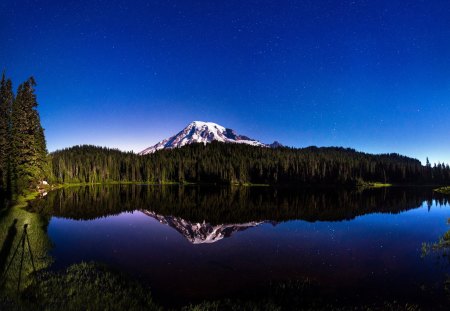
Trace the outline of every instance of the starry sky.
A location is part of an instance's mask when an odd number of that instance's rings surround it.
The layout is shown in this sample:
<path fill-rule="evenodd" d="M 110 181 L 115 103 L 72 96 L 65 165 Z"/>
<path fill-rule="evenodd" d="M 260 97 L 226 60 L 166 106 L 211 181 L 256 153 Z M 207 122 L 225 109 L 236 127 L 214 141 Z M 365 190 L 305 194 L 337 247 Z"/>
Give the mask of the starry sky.
<path fill-rule="evenodd" d="M 17 85 L 32 74 L 36 79 L 39 108 L 50 151 L 78 144 L 92 144 L 139 151 L 177 132 L 193 120 L 212 121 L 267 143 L 277 140 L 288 146 L 342 146 L 373 153 L 398 152 L 424 161 L 427 155 L 431 162 L 450 162 L 450 2 L 446 0 L 379 0 L 375 1 L 319 0 L 288 1 L 282 0 L 230 0 L 224 1 L 202 0 L 159 1 L 129 0 L 106 1 L 100 0 L 1 0 L 0 5 L 0 65 Z"/>

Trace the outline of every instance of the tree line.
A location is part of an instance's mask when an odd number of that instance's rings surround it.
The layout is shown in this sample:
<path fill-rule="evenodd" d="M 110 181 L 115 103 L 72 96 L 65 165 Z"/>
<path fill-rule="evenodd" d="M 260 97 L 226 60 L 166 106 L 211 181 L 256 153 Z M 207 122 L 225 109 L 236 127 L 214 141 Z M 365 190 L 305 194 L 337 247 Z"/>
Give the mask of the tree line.
<path fill-rule="evenodd" d="M 285 147 L 273 148 L 264 148 L 238 144 L 229 144 L 214 142 L 210 144 L 191 144 L 178 149 L 163 150 L 144 156 L 137 155 L 131 152 L 122 152 L 118 150 L 86 145 L 73 147 L 55 152 L 51 155 L 54 179 L 61 183 L 91 183 L 116 181 L 121 182 L 143 182 L 156 183 L 179 182 L 233 184 L 244 184 L 248 183 L 280 185 L 287 184 L 328 184 L 332 185 L 355 184 L 363 182 L 377 182 L 401 184 L 450 184 L 450 167 L 444 164 L 424 165 L 418 160 L 396 154 L 387 154 L 375 155 L 344 148 L 328 147 L 289 148 Z"/>
<path fill-rule="evenodd" d="M 0 84 L 0 190 L 10 193 L 19 193 L 26 189 L 33 188 L 46 178 L 51 175 L 50 163 L 48 157 L 44 130 L 41 125 L 40 118 L 37 108 L 38 105 L 35 92 L 36 83 L 33 76 L 18 86 L 16 93 L 14 93 L 11 79 L 7 78 L 3 72 Z"/>

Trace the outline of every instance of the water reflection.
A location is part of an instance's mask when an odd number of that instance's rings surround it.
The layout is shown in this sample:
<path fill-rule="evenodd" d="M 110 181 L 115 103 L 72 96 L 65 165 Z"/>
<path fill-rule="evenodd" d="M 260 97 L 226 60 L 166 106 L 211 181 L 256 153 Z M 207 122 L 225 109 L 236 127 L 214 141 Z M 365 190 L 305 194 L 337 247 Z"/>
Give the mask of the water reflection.
<path fill-rule="evenodd" d="M 429 257 L 421 258 L 421 242 L 435 242 L 447 229 L 446 219 L 450 216 L 447 200 L 425 188 L 394 188 L 363 190 L 268 188 L 199 187 L 116 185 L 106 186 L 69 188 L 53 192 L 33 203 L 30 208 L 52 218 L 47 231 L 55 246 L 51 253 L 55 260 L 54 269 L 62 268 L 74 263 L 93 260 L 107 263 L 149 282 L 155 295 L 171 303 L 177 298 L 185 303 L 197 299 L 222 298 L 241 294 L 274 284 L 308 279 L 320 285 L 322 292 L 317 296 L 333 299 L 359 299 L 365 303 L 375 301 L 436 302 L 443 297 L 442 286 L 446 272 Z"/>
<path fill-rule="evenodd" d="M 434 199 L 441 205 L 446 204 L 446 198 L 434 195 L 432 189 L 415 187 L 356 190 L 304 188 L 231 187 L 164 186 L 115 185 L 111 186 L 75 187 L 52 192 L 47 196 L 34 202 L 30 208 L 42 214 L 80 220 L 86 220 L 120 214 L 125 211 L 144 210 L 158 215 L 171 216 L 193 223 L 207 223 L 211 225 L 255 223 L 263 221 L 283 221 L 296 219 L 310 221 L 330 221 L 349 220 L 362 215 L 374 213 L 398 213 L 419 207 L 426 200 L 430 207 Z"/>

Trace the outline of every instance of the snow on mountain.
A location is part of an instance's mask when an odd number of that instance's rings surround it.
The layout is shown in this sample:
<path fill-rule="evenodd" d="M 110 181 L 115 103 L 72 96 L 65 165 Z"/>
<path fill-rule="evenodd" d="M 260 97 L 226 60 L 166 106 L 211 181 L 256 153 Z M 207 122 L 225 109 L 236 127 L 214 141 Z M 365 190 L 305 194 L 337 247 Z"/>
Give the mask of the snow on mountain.
<path fill-rule="evenodd" d="M 138 153 L 142 155 L 153 153 L 158 150 L 165 149 L 179 148 L 188 144 L 197 143 L 209 143 L 213 141 L 217 141 L 227 143 L 241 143 L 255 146 L 266 147 L 279 147 L 283 145 L 275 141 L 273 144 L 265 144 L 243 135 L 239 135 L 233 130 L 212 122 L 194 121 L 177 134 L 169 138 L 165 139 L 150 147 Z"/>
<path fill-rule="evenodd" d="M 181 234 L 189 241 L 194 244 L 214 243 L 230 236 L 235 232 L 242 231 L 252 227 L 256 227 L 264 222 L 256 221 L 239 224 L 232 224 L 212 225 L 206 222 L 200 223 L 193 223 L 179 217 L 160 215 L 151 211 L 145 210 L 141 210 L 144 214 L 153 218 L 160 222 L 173 228 Z"/>

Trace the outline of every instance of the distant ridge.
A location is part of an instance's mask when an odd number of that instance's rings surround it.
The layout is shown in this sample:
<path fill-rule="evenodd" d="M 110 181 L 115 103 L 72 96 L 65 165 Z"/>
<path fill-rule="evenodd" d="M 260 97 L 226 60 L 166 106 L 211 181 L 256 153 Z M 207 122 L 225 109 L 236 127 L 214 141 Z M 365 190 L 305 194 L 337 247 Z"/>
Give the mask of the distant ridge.
<path fill-rule="evenodd" d="M 264 144 L 259 141 L 237 133 L 233 130 L 212 122 L 194 121 L 189 124 L 181 131 L 175 135 L 163 140 L 152 146 L 140 152 L 139 155 L 150 154 L 162 149 L 170 149 L 177 148 L 194 143 L 202 143 L 206 144 L 215 141 L 227 143 L 238 143 L 256 146 L 273 148 L 283 146 L 277 141 L 271 144 Z"/>

